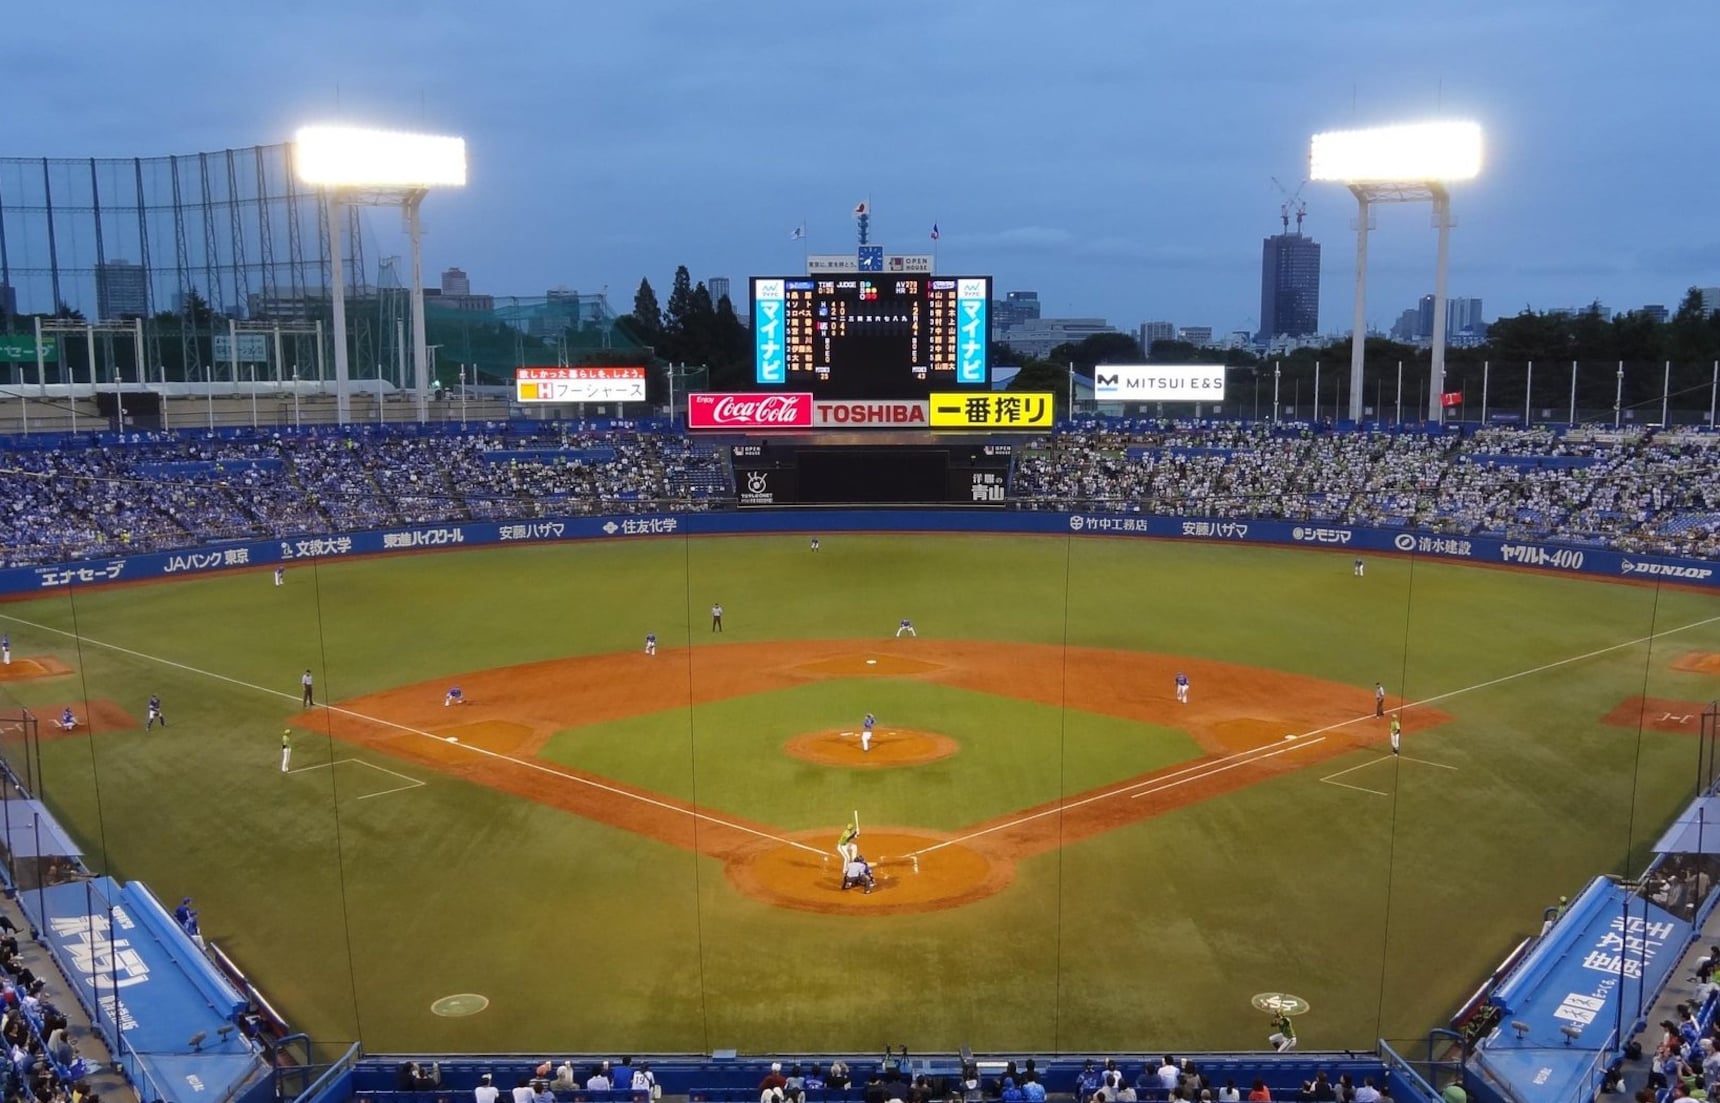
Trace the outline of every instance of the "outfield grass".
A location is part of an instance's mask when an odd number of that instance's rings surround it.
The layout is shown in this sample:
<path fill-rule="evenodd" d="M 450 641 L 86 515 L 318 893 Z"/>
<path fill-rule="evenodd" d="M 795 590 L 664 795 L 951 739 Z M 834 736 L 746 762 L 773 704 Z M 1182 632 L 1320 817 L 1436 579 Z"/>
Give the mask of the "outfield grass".
<path fill-rule="evenodd" d="M 1720 650 L 1720 598 L 1406 559 L 1371 559 L 1365 580 L 1350 576 L 1350 555 L 1097 538 L 830 537 L 814 556 L 800 537 L 666 540 L 435 554 L 294 567 L 281 591 L 261 572 L 49 597 L 0 607 L 18 655 L 54 653 L 78 671 L 70 679 L 0 684 L 0 696 L 28 705 L 105 696 L 139 716 L 150 691 L 162 694 L 172 728 L 42 742 L 43 791 L 102 872 L 145 880 L 165 899 L 196 895 L 207 933 L 243 963 L 296 1025 L 326 1040 L 361 1038 L 370 1049 L 651 1050 L 842 1048 L 904 1042 L 916 1049 L 1258 1047 L 1262 1030 L 1250 994 L 1283 989 L 1313 1001 L 1300 1030 L 1310 1046 L 1358 1046 L 1420 1034 L 1468 993 L 1550 902 L 1596 872 L 1633 870 L 1694 783 L 1694 740 L 1605 726 L 1598 718 L 1627 696 L 1713 699 L 1720 680 L 1668 669 L 1684 650 Z M 1148 650 L 1267 667 L 1439 701 L 1453 722 L 1406 738 L 1405 754 L 1452 768 L 1354 754 L 1026 860 L 1005 892 L 951 912 L 877 919 L 809 916 L 742 897 L 710 859 L 340 743 L 300 739 L 294 766 L 328 765 L 282 778 L 277 765 L 281 720 L 297 711 L 298 673 L 314 668 L 321 701 L 528 661 L 636 649 L 647 630 L 690 658 L 743 641 L 886 637 L 905 615 L 927 636 Z M 860 803 L 906 826 L 950 829 L 1194 756 L 1186 734 L 908 680 L 833 680 L 560 732 L 543 757 L 790 830 L 818 828 Z M 776 748 L 792 733 L 853 723 L 863 713 L 955 737 L 961 753 L 924 767 L 848 773 L 784 758 Z M 472 1020 L 435 1019 L 430 1001 L 469 990 L 494 1001 Z M 708 633 L 711 601 L 726 605 L 726 633 Z M 1354 765 L 1342 779 L 1385 796 L 1319 781 Z"/>

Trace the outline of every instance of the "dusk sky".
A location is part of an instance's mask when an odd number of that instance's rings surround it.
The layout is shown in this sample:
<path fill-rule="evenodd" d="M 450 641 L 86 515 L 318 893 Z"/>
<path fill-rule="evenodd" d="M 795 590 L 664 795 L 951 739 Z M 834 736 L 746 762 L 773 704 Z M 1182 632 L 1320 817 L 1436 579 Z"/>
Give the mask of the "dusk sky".
<path fill-rule="evenodd" d="M 464 135 L 471 160 L 470 187 L 426 202 L 425 274 L 464 266 L 476 291 L 534 296 L 555 285 L 602 291 L 624 312 L 641 275 L 665 292 L 675 265 L 735 279 L 801 270 L 804 249 L 789 233 L 804 220 L 812 252 L 851 251 L 854 203 L 871 198 L 874 239 L 894 252 L 929 252 L 935 222 L 940 272 L 995 275 L 998 289 L 1037 288 L 1047 315 L 1100 315 L 1125 328 L 1153 318 L 1230 330 L 1257 325 L 1261 239 L 1279 229 L 1277 179 L 1293 190 L 1307 173 L 1307 137 L 1318 130 L 1447 116 L 1479 120 L 1489 143 L 1483 178 L 1455 189 L 1450 293 L 1484 298 L 1486 317 L 1601 300 L 1614 310 L 1679 301 L 1688 286 L 1720 284 L 1720 148 L 1712 113 L 1720 13 L 1711 3 L 1624 4 L 1614 0 L 1461 0 L 1432 7 L 1328 0 L 1268 4 L 1160 0 L 1003 0 L 829 5 L 768 0 L 615 4 L 539 0 L 137 5 L 133 0 L 79 0 L 75 26 L 55 5 L 22 5 L 9 22 L 4 156 L 120 156 L 186 153 L 285 141 L 303 121 L 341 121 Z M 1369 322 L 1385 328 L 1433 284 L 1435 237 L 1426 205 L 1383 209 L 1371 249 Z M 1306 185 L 1306 231 L 1324 244 L 1321 330 L 1348 330 L 1354 278 L 1354 200 L 1337 185 Z M 400 252 L 398 216 L 372 212 L 373 254 Z"/>

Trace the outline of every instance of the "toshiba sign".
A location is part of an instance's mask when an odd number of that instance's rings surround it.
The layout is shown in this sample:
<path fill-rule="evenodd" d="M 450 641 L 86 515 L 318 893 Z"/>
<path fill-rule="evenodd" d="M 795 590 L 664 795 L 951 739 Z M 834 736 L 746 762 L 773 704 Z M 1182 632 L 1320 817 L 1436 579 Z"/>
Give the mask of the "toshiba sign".
<path fill-rule="evenodd" d="M 1226 368 L 1222 365 L 1193 364 L 1189 365 L 1100 365 L 1095 368 L 1094 398 L 1098 401 L 1155 402 L 1222 402 L 1225 397 Z"/>
<path fill-rule="evenodd" d="M 925 428 L 928 423 L 928 402 L 911 400 L 873 401 L 849 401 L 819 400 L 814 403 L 814 424 L 821 427 L 865 428 L 910 427 Z"/>
<path fill-rule="evenodd" d="M 813 395 L 805 393 L 781 394 L 739 394 L 693 393 L 688 395 L 687 418 L 688 428 L 694 430 L 775 430 L 813 427 Z"/>

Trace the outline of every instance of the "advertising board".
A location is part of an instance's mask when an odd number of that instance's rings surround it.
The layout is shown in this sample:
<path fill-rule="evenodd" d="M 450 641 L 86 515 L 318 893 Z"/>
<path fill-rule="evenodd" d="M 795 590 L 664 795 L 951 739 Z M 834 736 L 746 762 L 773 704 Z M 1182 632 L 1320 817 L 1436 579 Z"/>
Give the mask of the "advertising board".
<path fill-rule="evenodd" d="M 813 426 L 814 404 L 813 395 L 805 393 L 773 394 L 745 393 L 740 394 L 695 392 L 687 396 L 687 425 L 690 430 L 722 430 L 735 431 L 809 428 Z"/>
<path fill-rule="evenodd" d="M 516 369 L 516 400 L 521 403 L 609 403 L 646 401 L 646 369 L 642 366 L 586 366 L 582 367 L 523 367 Z"/>
<path fill-rule="evenodd" d="M 1222 402 L 1225 398 L 1226 368 L 1222 365 L 1198 364 L 1156 365 L 1100 365 L 1095 368 L 1094 398 L 1098 401 L 1153 402 Z"/>

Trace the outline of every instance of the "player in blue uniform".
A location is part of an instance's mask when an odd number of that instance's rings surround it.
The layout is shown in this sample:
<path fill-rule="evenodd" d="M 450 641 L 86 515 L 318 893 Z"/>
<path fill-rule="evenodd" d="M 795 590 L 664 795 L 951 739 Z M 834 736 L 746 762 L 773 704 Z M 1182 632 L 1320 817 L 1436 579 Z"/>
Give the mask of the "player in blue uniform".
<path fill-rule="evenodd" d="M 1177 699 L 1179 703 L 1188 704 L 1189 687 L 1190 683 L 1186 673 L 1179 671 L 1176 675 L 1174 681 Z"/>
<path fill-rule="evenodd" d="M 77 726 L 77 721 L 71 707 L 66 707 L 57 723 L 57 727 L 64 731 L 73 731 Z"/>
<path fill-rule="evenodd" d="M 861 738 L 863 752 L 869 752 L 876 722 L 875 716 L 868 711 L 863 719 Z"/>
<path fill-rule="evenodd" d="M 645 653 L 649 656 L 655 656 L 657 648 L 657 636 L 653 633 L 648 633 L 645 639 Z"/>
<path fill-rule="evenodd" d="M 0 661 L 5 665 L 11 665 L 11 647 L 9 633 L 0 633 Z"/>
<path fill-rule="evenodd" d="M 149 698 L 147 708 L 146 731 L 151 730 L 158 721 L 164 729 L 167 725 L 162 712 L 158 695 L 152 694 Z"/>
<path fill-rule="evenodd" d="M 896 632 L 896 638 L 900 638 L 904 633 L 912 637 L 917 638 L 917 634 L 909 618 L 902 618 L 899 623 L 899 626 Z"/>
<path fill-rule="evenodd" d="M 452 705 L 463 705 L 465 701 L 463 696 L 463 692 L 460 686 L 454 685 L 448 689 L 444 702 L 445 707 Z"/>

